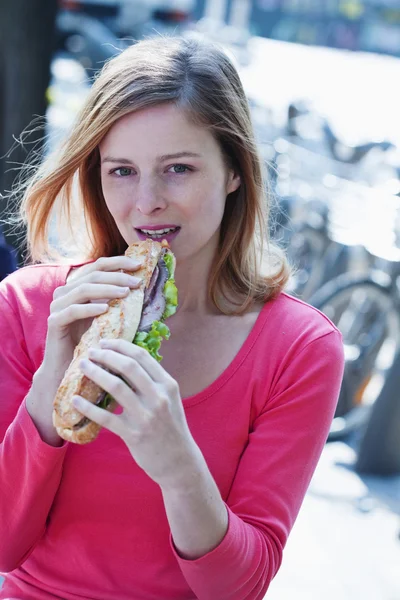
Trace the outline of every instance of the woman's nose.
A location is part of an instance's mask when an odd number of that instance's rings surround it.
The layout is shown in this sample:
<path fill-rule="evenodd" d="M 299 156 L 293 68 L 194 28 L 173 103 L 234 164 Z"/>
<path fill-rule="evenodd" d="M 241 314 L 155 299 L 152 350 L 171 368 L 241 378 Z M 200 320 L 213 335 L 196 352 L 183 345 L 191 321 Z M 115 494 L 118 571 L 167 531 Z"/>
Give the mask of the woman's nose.
<path fill-rule="evenodd" d="M 135 201 L 136 208 L 141 214 L 148 215 L 166 208 L 167 203 L 156 183 L 151 181 L 141 181 L 136 189 L 136 203 Z"/>

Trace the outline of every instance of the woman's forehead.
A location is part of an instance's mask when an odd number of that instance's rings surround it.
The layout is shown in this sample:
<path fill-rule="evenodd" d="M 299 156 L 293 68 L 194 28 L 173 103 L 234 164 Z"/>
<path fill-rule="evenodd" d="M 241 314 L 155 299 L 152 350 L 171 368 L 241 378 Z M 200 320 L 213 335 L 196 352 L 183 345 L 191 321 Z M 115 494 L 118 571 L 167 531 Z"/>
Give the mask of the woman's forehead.
<path fill-rule="evenodd" d="M 100 145 L 101 153 L 107 152 L 111 148 L 120 146 L 133 149 L 139 148 L 143 153 L 146 149 L 156 147 L 160 155 L 167 153 L 176 152 L 200 153 L 209 151 L 219 147 L 209 128 L 196 123 L 189 116 L 185 110 L 172 104 L 165 104 L 142 109 L 125 115 L 116 121 L 103 139 Z M 171 150 L 171 145 L 177 148 Z"/>
<path fill-rule="evenodd" d="M 111 129 L 120 128 L 128 126 L 133 127 L 147 126 L 152 123 L 156 124 L 169 123 L 173 124 L 178 123 L 182 126 L 186 126 L 196 128 L 201 127 L 194 122 L 194 121 L 183 107 L 179 106 L 174 103 L 163 103 L 133 111 L 119 118 L 114 124 Z"/>

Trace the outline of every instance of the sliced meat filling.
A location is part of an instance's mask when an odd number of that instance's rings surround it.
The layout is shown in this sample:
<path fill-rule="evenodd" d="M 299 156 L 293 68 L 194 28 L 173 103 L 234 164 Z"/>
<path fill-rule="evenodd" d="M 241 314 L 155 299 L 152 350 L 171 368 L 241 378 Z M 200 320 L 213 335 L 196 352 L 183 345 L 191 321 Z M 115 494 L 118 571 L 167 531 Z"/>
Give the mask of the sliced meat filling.
<path fill-rule="evenodd" d="M 91 422 L 87 417 L 84 417 L 82 420 L 77 423 L 78 424 L 73 425 L 72 430 L 76 431 L 85 426 Z"/>
<path fill-rule="evenodd" d="M 154 270 L 148 287 L 145 291 L 144 298 L 144 306 L 145 306 L 151 302 L 154 296 L 156 289 L 156 284 L 158 279 L 159 273 L 159 268 L 158 264 L 157 264 Z"/>
<path fill-rule="evenodd" d="M 139 332 L 146 332 L 150 331 L 153 321 L 161 320 L 163 314 L 165 310 L 166 301 L 164 295 L 164 286 L 170 274 L 163 258 L 158 261 L 157 276 L 156 283 L 152 285 L 151 293 L 147 295 L 147 303 L 146 300 L 146 293 L 144 302 L 141 320 L 138 329 Z"/>

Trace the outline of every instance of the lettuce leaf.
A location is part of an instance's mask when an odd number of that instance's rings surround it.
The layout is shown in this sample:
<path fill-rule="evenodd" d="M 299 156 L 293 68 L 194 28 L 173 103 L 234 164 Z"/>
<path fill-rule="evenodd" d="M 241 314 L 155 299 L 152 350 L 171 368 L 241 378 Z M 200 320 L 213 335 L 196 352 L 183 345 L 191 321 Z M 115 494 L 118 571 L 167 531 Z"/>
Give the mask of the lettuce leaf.
<path fill-rule="evenodd" d="M 172 279 L 174 278 L 174 261 L 172 256 L 171 253 L 167 252 L 166 252 L 164 256 L 164 261 L 167 267 L 169 274 L 169 278 Z"/>
<path fill-rule="evenodd" d="M 153 321 L 151 330 L 148 332 L 138 332 L 135 337 L 133 343 L 147 350 L 151 356 L 159 362 L 163 359 L 162 358 L 158 351 L 161 345 L 162 339 L 169 339 L 170 335 L 170 330 L 163 322 L 157 321 Z"/>
<path fill-rule="evenodd" d="M 169 273 L 169 277 L 165 284 L 164 289 L 164 296 L 166 300 L 166 306 L 163 314 L 162 321 L 171 316 L 176 312 L 178 304 L 178 292 L 175 284 L 174 275 L 175 263 L 172 254 L 167 252 L 164 256 L 164 261 L 167 267 Z"/>
<path fill-rule="evenodd" d="M 164 296 L 166 300 L 166 304 L 162 319 L 164 320 L 175 313 L 177 309 L 178 301 L 178 292 L 175 283 L 173 279 L 168 279 L 165 284 L 164 289 Z"/>
<path fill-rule="evenodd" d="M 111 395 L 108 392 L 104 397 L 102 401 L 96 405 L 100 408 L 105 409 L 111 404 L 111 403 L 113 399 Z"/>

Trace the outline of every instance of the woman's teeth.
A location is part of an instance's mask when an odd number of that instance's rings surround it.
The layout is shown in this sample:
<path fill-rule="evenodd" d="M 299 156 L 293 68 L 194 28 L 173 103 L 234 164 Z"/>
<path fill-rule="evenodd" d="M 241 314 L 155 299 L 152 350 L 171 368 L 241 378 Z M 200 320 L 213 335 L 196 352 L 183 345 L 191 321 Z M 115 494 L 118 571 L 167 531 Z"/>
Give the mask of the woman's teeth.
<path fill-rule="evenodd" d="M 151 230 L 139 229 L 139 231 L 145 235 L 153 237 L 161 237 L 167 234 L 173 233 L 173 232 L 177 231 L 178 227 L 173 228 L 164 229 L 156 230 Z"/>

